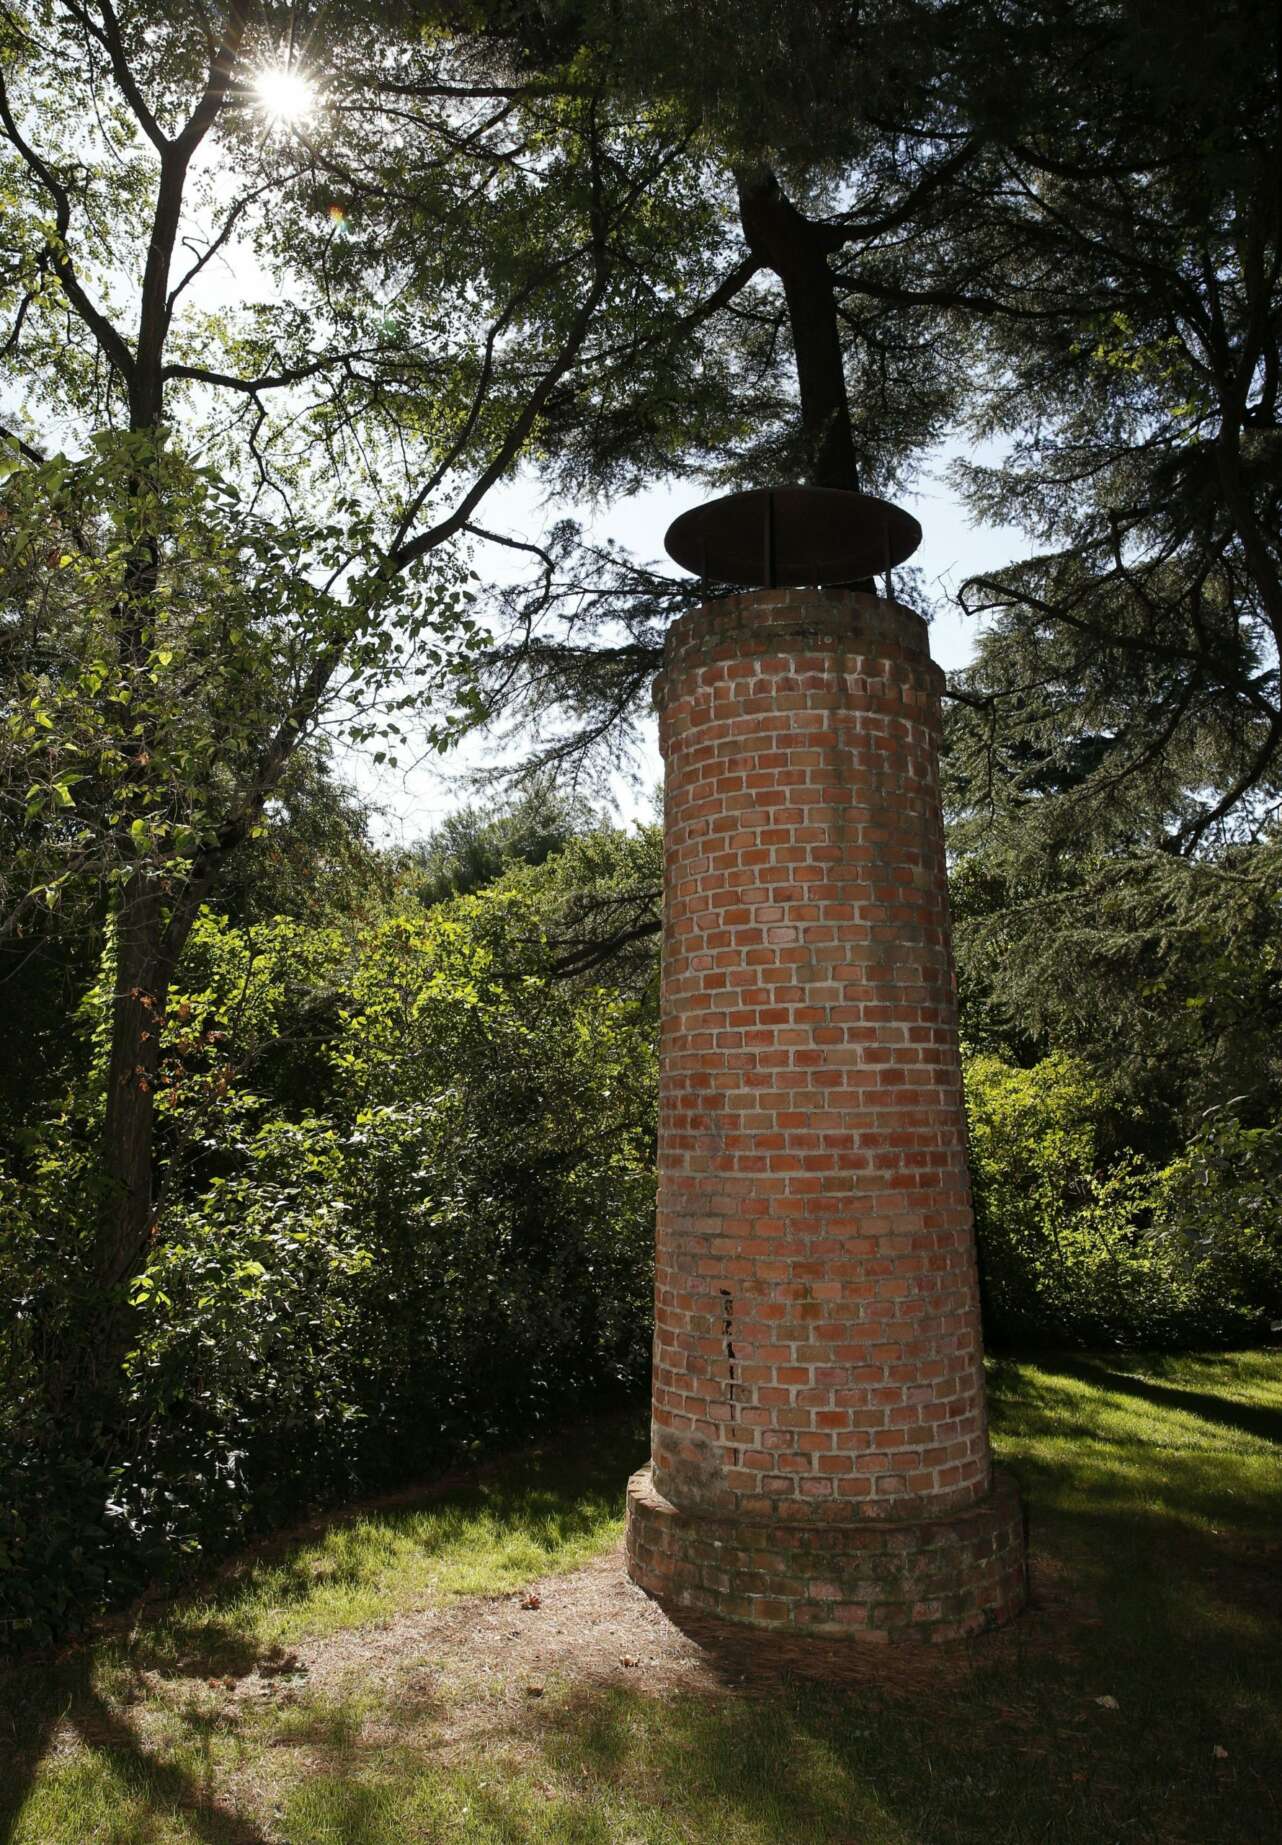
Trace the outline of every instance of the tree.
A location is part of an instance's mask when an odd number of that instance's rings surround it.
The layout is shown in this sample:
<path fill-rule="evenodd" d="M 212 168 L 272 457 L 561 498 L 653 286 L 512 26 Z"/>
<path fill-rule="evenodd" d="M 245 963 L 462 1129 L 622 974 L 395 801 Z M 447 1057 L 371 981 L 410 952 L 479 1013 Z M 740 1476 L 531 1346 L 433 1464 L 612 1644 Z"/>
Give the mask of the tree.
<path fill-rule="evenodd" d="M 958 468 L 975 512 L 1023 525 L 1039 554 L 964 586 L 963 605 L 985 620 L 973 666 L 953 680 L 943 780 L 956 854 L 955 931 L 968 1030 L 1029 1060 L 1055 1047 L 1074 1052 L 1106 1083 L 1126 1137 L 1169 1158 L 1212 1108 L 1260 1125 L 1277 1117 L 1278 814 L 1282 785 L 1282 544 L 1282 426 L 1277 389 L 1282 350 L 1282 53 L 1274 10 L 1241 0 L 1212 10 L 1082 4 L 1009 16 L 1023 82 L 990 117 L 1003 149 L 1005 186 L 975 206 L 969 245 L 991 251 L 990 292 L 1022 313 L 985 316 L 981 336 L 990 379 L 975 430 L 1012 444 L 1005 466 Z"/>
<path fill-rule="evenodd" d="M 592 81 L 555 94 L 504 71 L 442 8 L 337 8 L 298 46 L 274 9 L 236 0 L 207 15 L 168 5 L 58 4 L 6 11 L 0 44 L 0 131 L 11 234 L 0 282 L 7 314 L 3 598 L 14 669 L 5 697 L 6 938 L 27 943 L 60 901 L 90 928 L 108 921 L 113 978 L 101 1150 L 105 1194 L 88 1260 L 93 1310 L 84 1363 L 107 1391 L 126 1338 L 126 1288 L 147 1250 L 154 1210 L 154 1094 L 165 1001 L 189 930 L 232 855 L 254 838 L 297 750 L 321 728 L 344 722 L 357 738 L 395 737 L 414 671 L 448 670 L 478 639 L 459 548 L 486 493 L 534 446 L 559 390 L 618 380 L 617 331 L 686 316 L 716 268 L 717 224 L 665 123 L 618 106 Z M 229 305 L 213 282 L 227 258 L 256 283 L 234 282 Z"/>
<path fill-rule="evenodd" d="M 1034 794 L 1045 825 L 1074 830 L 1091 802 L 1102 820 L 1140 813 L 1163 850 L 1188 851 L 1259 825 L 1278 801 L 1279 727 L 1279 160 L 1277 20 L 1258 0 L 1161 11 L 1097 0 L 1047 7 L 886 0 L 876 5 L 691 7 L 659 0 L 624 11 L 602 3 L 570 9 L 576 46 L 591 45 L 621 89 L 662 95 L 700 141 L 745 238 L 744 275 L 702 345 L 741 390 L 742 423 L 729 446 L 685 456 L 718 481 L 806 478 L 887 489 L 951 420 L 1013 445 L 1010 465 L 958 469 L 977 515 L 1024 522 L 1042 554 L 966 587 L 964 606 L 988 620 L 975 670 L 950 684 L 954 806 L 978 820 Z M 539 637 L 527 634 L 533 596 L 495 665 L 498 699 L 560 700 L 589 746 L 613 734 L 642 683 L 637 623 L 621 637 L 612 625 L 638 588 L 649 629 L 676 595 L 615 570 L 616 602 L 548 595 Z M 580 467 L 610 448 L 609 419 L 568 418 Z M 581 585 L 598 560 L 568 552 L 566 578 Z M 533 33 L 528 57 L 551 79 L 545 41 Z M 789 326 L 801 385 L 786 374 Z M 598 646 L 605 693 L 593 692 Z"/>
<path fill-rule="evenodd" d="M 1178 1153 L 1211 1109 L 1225 1110 L 1251 1128 L 1275 1122 L 1282 1107 L 1282 862 L 1277 846 L 1241 846 L 1190 860 L 1175 854 L 1127 855 L 1098 849 L 1087 839 L 1078 853 L 1039 863 L 1017 841 L 1009 853 L 995 843 L 968 853 L 954 870 L 951 891 L 964 1039 L 976 1050 L 993 1051 L 1026 1066 L 1055 1051 L 1075 1057 L 1100 1087 L 1113 1138 L 1165 1161 Z"/>
<path fill-rule="evenodd" d="M 960 813 L 1062 841 L 1088 826 L 1130 845 L 1184 854 L 1269 831 L 1282 796 L 1282 702 L 1277 671 L 1282 629 L 1282 110 L 1282 48 L 1275 9 L 1247 0 L 1209 10 L 1181 2 L 1160 11 L 1077 0 L 1071 6 L 1010 16 L 1022 80 L 993 117 L 1004 148 L 1005 183 L 975 215 L 974 246 L 992 252 L 991 292 L 1024 312 L 988 317 L 982 333 L 992 380 L 977 428 L 1014 444 L 1007 466 L 959 470 L 976 512 L 1022 524 L 1041 554 L 965 586 L 963 605 L 988 619 L 974 666 L 959 681 L 951 728 L 952 798 Z"/>
<path fill-rule="evenodd" d="M 947 222 L 956 179 L 973 168 L 983 146 L 964 109 L 970 75 L 963 9 L 912 0 L 749 0 L 731 6 L 654 0 L 621 7 L 615 0 L 500 7 L 497 29 L 545 84 L 566 85 L 586 67 L 634 105 L 664 108 L 702 159 L 705 185 L 743 241 L 739 260 L 701 310 L 708 329 L 698 351 L 702 372 L 727 376 L 736 394 L 728 441 L 702 455 L 681 426 L 666 459 L 670 473 L 701 463 L 723 479 L 753 483 L 799 478 L 819 486 L 885 488 L 940 431 L 959 403 L 958 353 L 934 314 L 932 326 L 913 299 L 909 279 Z M 564 419 L 567 441 L 591 476 L 610 453 L 609 423 L 580 413 Z"/>
<path fill-rule="evenodd" d="M 672 369 L 674 332 L 630 345 L 626 359 L 670 374 L 640 405 L 590 401 L 569 382 L 557 391 L 549 432 L 551 468 L 574 488 L 632 486 L 626 458 L 643 454 L 654 468 L 736 486 L 803 479 L 814 485 L 892 491 L 959 412 L 969 390 L 961 309 L 987 303 L 970 269 L 938 284 L 959 202 L 995 179 L 966 97 L 985 58 L 965 34 L 966 9 L 901 0 L 855 5 L 758 0 L 738 6 L 692 6 L 659 0 L 623 7 L 601 0 L 593 4 L 483 7 L 488 26 L 545 85 L 567 87 L 587 67 L 616 95 L 663 107 L 701 158 L 705 187 L 740 244 L 721 284 L 679 328 L 683 352 L 697 361 L 694 396 L 721 393 L 719 414 L 701 419 L 654 415 L 675 390 L 690 391 L 690 357 Z M 476 707 L 460 720 L 551 726 L 520 771 L 586 773 L 626 765 L 668 620 L 684 608 L 726 592 L 723 584 L 670 578 L 611 551 L 584 545 L 565 523 L 533 546 L 530 578 L 497 600 L 498 645 L 480 657 Z M 910 572 L 900 594 L 917 596 Z"/>
<path fill-rule="evenodd" d="M 428 907 L 483 890 L 515 865 L 540 866 L 578 835 L 592 827 L 598 819 L 585 801 L 562 798 L 551 781 L 521 790 L 515 802 L 469 804 L 447 815 L 437 828 L 409 849 L 405 874 L 417 901 Z"/>

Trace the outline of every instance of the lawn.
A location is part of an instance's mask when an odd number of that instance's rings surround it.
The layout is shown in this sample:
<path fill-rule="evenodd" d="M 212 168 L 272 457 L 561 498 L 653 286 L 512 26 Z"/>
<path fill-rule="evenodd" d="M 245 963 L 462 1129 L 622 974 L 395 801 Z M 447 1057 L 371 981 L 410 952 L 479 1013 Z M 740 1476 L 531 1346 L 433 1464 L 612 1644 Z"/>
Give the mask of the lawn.
<path fill-rule="evenodd" d="M 797 1675 L 794 1661 L 749 1669 L 739 1649 L 703 1652 L 617 1577 L 622 1483 L 645 1452 L 640 1418 L 608 1418 L 463 1484 L 352 1513 L 245 1558 L 198 1596 L 141 1611 L 58 1660 L 29 1662 L 0 1681 L 0 1838 L 26 1845 L 414 1845 L 947 1845 L 951 1841 L 1156 1841 L 1197 1845 L 1282 1838 L 1282 1352 L 1179 1358 L 1086 1357 L 993 1364 L 990 1377 L 995 1447 L 1026 1490 L 1035 1604 L 1011 1630 L 939 1653 L 850 1658 L 837 1683 Z"/>

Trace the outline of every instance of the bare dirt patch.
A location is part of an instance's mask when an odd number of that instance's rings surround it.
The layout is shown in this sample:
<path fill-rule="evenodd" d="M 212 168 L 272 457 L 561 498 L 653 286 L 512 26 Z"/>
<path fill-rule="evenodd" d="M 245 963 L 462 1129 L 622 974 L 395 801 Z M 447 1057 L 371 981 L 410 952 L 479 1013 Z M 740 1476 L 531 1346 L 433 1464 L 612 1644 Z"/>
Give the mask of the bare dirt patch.
<path fill-rule="evenodd" d="M 961 1645 L 884 1648 L 845 1642 L 787 1640 L 675 1611 L 675 1619 L 628 1580 L 620 1546 L 578 1569 L 531 1580 L 518 1594 L 464 1598 L 244 1657 L 230 1670 L 225 1650 L 156 1665 L 136 1659 L 106 1697 L 85 1692 L 52 1728 L 51 1754 L 69 1756 L 106 1747 L 131 1759 L 165 1796 L 216 1825 L 210 1835 L 242 1845 L 282 1845 L 284 1802 L 309 1776 L 408 1773 L 407 1763 L 528 1770 L 549 1800 L 565 1792 L 547 1754 L 549 1735 L 567 1735 L 602 1692 L 631 1691 L 646 1699 L 767 1700 L 805 1682 L 874 1706 L 906 1699 L 941 1723 L 968 1721 L 980 1670 L 1030 1664 L 1036 1655 L 1071 1658 L 1099 1617 L 1072 1570 L 1056 1559 L 1037 1564 L 1031 1608 L 1012 1627 Z M 993 1711 L 1007 1753 L 1040 1759 L 1047 1745 L 1035 1698 Z M 198 1775 L 173 1763 L 174 1740 L 198 1737 L 213 1754 Z"/>
<path fill-rule="evenodd" d="M 158 1670 L 141 1665 L 119 1701 L 130 1710 L 79 1712 L 59 1726 L 52 1745 L 58 1754 L 119 1741 L 119 1730 L 144 1754 L 162 1748 L 176 1712 L 198 1710 L 206 1730 L 260 1738 L 260 1747 L 219 1776 L 223 1792 L 246 1819 L 245 1840 L 275 1839 L 269 1814 L 273 1784 L 405 1743 L 441 1763 L 469 1760 L 494 1749 L 511 1761 L 537 1750 L 542 1714 L 616 1687 L 649 1697 L 758 1698 L 803 1683 L 878 1700 L 903 1695 L 928 1703 L 941 1718 L 962 1706 L 975 1671 L 1027 1659 L 1030 1652 L 1071 1656 L 1083 1629 L 1098 1624 L 1092 1607 L 1062 1565 L 1046 1559 L 1036 1566 L 1030 1608 L 1012 1627 L 959 1645 L 886 1648 L 847 1642 L 786 1639 L 676 1610 L 667 1612 L 628 1579 L 620 1545 L 577 1570 L 533 1580 L 515 1595 L 465 1598 L 271 1650 L 231 1671 L 194 1657 Z M 1018 1751 L 1023 1730 L 1036 1728 L 1034 1711 L 1001 1710 Z M 279 1765 L 269 1770 L 263 1745 Z"/>
<path fill-rule="evenodd" d="M 536 1702 L 555 1687 L 596 1688 L 617 1686 L 649 1695 L 753 1695 L 788 1681 L 812 1681 L 837 1688 L 949 1694 L 967 1681 L 981 1663 L 998 1663 L 1015 1649 L 1052 1643 L 1062 1652 L 1067 1629 L 1090 1622 L 1090 1613 L 1055 1570 L 1038 1569 L 1031 1609 L 1014 1627 L 958 1646 L 875 1648 L 853 1642 L 787 1639 L 661 1607 L 627 1578 L 620 1547 L 575 1571 L 534 1580 L 518 1595 L 468 1599 L 302 1643 L 283 1662 L 261 1665 L 234 1686 L 238 1696 L 278 1698 L 305 1684 L 308 1694 L 361 1695 L 394 1703 L 399 1693 L 421 1710 L 433 1707 L 456 1727 L 470 1707 Z"/>

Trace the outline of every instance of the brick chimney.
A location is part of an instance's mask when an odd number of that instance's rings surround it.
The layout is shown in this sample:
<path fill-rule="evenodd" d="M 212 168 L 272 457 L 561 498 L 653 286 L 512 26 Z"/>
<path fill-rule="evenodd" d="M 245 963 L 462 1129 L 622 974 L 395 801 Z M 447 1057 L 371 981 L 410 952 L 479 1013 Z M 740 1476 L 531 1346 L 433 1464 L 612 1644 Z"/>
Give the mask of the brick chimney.
<path fill-rule="evenodd" d="M 666 768 L 666 871 L 660 1077 L 659 1197 L 651 1465 L 629 1483 L 627 1554 L 631 1577 L 663 1601 L 764 1627 L 878 1641 L 957 1638 L 1010 1618 L 1025 1599 L 1024 1541 L 1018 1491 L 990 1462 L 937 767 L 941 673 L 930 661 L 925 623 L 896 603 L 849 590 L 755 590 L 694 610 L 673 626 L 656 690 Z"/>

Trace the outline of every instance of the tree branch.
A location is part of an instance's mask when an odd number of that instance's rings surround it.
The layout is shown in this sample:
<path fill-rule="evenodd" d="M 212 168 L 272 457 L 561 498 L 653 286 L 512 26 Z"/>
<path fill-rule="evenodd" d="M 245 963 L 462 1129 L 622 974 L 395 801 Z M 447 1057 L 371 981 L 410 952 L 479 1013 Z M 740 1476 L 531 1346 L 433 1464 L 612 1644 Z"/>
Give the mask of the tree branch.
<path fill-rule="evenodd" d="M 126 342 L 109 319 L 91 300 L 81 284 L 67 249 L 67 236 L 71 220 L 70 195 L 54 172 L 21 133 L 12 114 L 6 85 L 0 69 L 0 122 L 8 139 L 30 171 L 54 201 L 57 242 L 46 246 L 49 262 L 68 300 L 94 337 L 100 349 L 127 386 L 131 386 L 135 373 L 134 358 Z"/>

